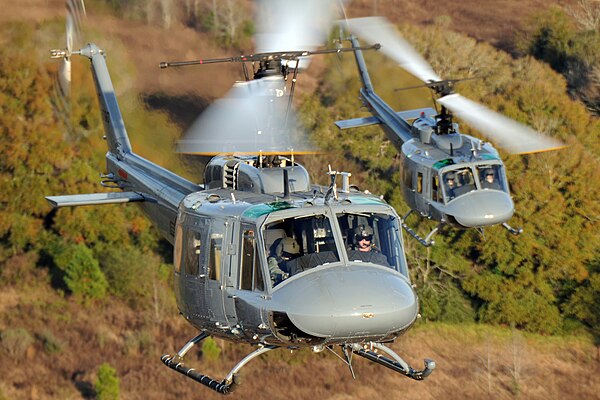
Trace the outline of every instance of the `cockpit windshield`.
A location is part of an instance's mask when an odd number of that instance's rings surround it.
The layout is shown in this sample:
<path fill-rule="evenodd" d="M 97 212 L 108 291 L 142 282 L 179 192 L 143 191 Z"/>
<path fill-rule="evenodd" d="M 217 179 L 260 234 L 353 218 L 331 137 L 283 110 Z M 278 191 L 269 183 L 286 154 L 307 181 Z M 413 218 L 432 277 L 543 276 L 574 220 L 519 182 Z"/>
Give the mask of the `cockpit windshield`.
<path fill-rule="evenodd" d="M 476 189 L 475 182 L 471 168 L 462 168 L 445 172 L 443 176 L 444 188 L 446 200 L 449 201 L 466 193 Z"/>
<path fill-rule="evenodd" d="M 481 165 L 477 166 L 478 177 L 480 185 L 482 189 L 489 189 L 507 191 L 506 186 L 504 179 L 504 175 L 502 172 L 502 165 Z"/>
<path fill-rule="evenodd" d="M 272 280 L 276 284 L 290 276 L 294 275 L 311 268 L 328 263 L 335 262 L 340 260 L 334 237 L 329 219 L 324 215 L 310 215 L 312 216 L 290 218 L 268 224 L 264 232 L 265 248 L 269 270 Z"/>
<path fill-rule="evenodd" d="M 471 167 L 464 167 L 451 170 L 446 170 L 443 174 L 443 184 L 446 202 L 450 201 L 457 197 L 474 190 L 499 190 L 507 192 L 507 188 L 503 172 L 503 166 L 499 164 L 484 164 Z"/>
<path fill-rule="evenodd" d="M 350 213 L 343 213 L 336 215 L 342 234 L 349 261 L 368 262 L 392 268 L 406 275 L 407 273 L 404 261 L 399 234 L 399 228 L 395 217 L 387 214 L 369 213 L 354 214 Z"/>
<path fill-rule="evenodd" d="M 315 267 L 340 261 L 340 251 L 346 251 L 349 261 L 368 262 L 392 268 L 407 276 L 407 270 L 400 240 L 398 223 L 395 216 L 382 213 L 339 213 L 336 220 L 342 233 L 342 237 L 336 239 L 336 235 L 332 229 L 332 221 L 325 215 L 315 215 L 287 218 L 266 224 L 263 235 L 268 267 L 273 287 L 289 277 Z"/>

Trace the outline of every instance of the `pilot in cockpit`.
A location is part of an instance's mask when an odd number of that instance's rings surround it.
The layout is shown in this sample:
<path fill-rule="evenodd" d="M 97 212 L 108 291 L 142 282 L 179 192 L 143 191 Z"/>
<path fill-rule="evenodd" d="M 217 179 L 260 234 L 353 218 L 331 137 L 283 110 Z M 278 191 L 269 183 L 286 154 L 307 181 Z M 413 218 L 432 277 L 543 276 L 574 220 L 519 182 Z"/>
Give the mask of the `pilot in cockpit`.
<path fill-rule="evenodd" d="M 448 199 L 452 199 L 456 197 L 456 195 L 455 191 L 457 187 L 455 181 L 455 175 L 452 173 L 448 173 L 445 175 L 446 187 L 446 194 L 448 198 Z"/>
<path fill-rule="evenodd" d="M 373 229 L 368 226 L 362 225 L 355 229 L 355 236 L 354 234 L 355 242 L 355 249 L 361 252 L 371 252 L 372 248 Z"/>
<path fill-rule="evenodd" d="M 484 176 L 482 180 L 481 181 L 482 188 L 487 189 L 492 189 L 501 190 L 500 185 L 498 181 L 495 176 L 494 170 L 490 168 L 489 168 L 484 171 Z"/>
<path fill-rule="evenodd" d="M 373 241 L 374 233 L 373 228 L 367 225 L 359 225 L 354 231 L 354 247 L 348 251 L 348 256 L 351 261 L 355 261 L 372 262 L 380 265 L 389 266 L 386 256 L 381 253 L 374 244 Z"/>
<path fill-rule="evenodd" d="M 287 266 L 286 267 L 287 262 L 297 257 L 300 253 L 300 247 L 294 238 L 286 237 L 277 240 L 272 246 L 271 255 L 268 259 L 268 266 L 272 282 L 276 284 L 289 277 L 289 272 Z"/>

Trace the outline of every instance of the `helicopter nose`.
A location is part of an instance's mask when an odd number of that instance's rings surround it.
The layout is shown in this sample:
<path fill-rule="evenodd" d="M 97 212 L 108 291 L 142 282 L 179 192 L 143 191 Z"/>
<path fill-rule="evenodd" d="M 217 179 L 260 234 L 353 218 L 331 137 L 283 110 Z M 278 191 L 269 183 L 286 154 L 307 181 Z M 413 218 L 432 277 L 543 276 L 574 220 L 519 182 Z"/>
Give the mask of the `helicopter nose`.
<path fill-rule="evenodd" d="M 389 268 L 352 264 L 348 266 L 337 266 L 313 271 L 284 285 L 273 293 L 273 300 L 283 306 L 291 322 L 300 330 L 313 336 L 327 338 L 341 338 L 382 336 L 408 328 L 414 323 L 418 312 L 418 302 L 415 293 L 407 279 Z"/>
<path fill-rule="evenodd" d="M 469 228 L 490 226 L 508 221 L 512 216 L 514 212 L 514 204 L 509 194 L 505 192 L 492 190 L 476 190 L 463 195 L 455 199 L 449 203 L 446 210 L 448 215 L 454 218 L 459 225 Z"/>

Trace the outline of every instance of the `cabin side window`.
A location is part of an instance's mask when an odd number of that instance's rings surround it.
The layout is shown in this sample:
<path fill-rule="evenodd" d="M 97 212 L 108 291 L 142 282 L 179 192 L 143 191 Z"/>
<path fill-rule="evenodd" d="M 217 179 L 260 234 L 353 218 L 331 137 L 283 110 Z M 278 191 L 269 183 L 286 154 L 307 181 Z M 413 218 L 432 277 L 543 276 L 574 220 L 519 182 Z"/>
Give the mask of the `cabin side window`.
<path fill-rule="evenodd" d="M 404 166 L 402 171 L 403 175 L 403 180 L 404 184 L 408 189 L 412 190 L 414 186 L 413 183 L 413 177 L 410 169 L 405 166 Z"/>
<path fill-rule="evenodd" d="M 184 270 L 187 275 L 198 275 L 199 271 L 199 265 L 201 252 L 202 240 L 200 232 L 192 231 L 191 230 L 186 233 L 187 238 L 185 246 L 186 247 L 184 261 Z"/>
<path fill-rule="evenodd" d="M 221 265 L 222 243 L 222 235 L 216 234 L 211 234 L 210 244 L 209 265 L 209 279 L 214 280 L 220 280 L 221 276 Z"/>
<path fill-rule="evenodd" d="M 210 229 L 208 237 L 209 242 L 208 253 L 208 269 L 207 274 L 209 279 L 219 281 L 221 280 L 222 253 L 223 241 L 226 225 L 224 220 L 216 219 L 210 220 Z"/>
<path fill-rule="evenodd" d="M 175 242 L 174 249 L 174 269 L 175 273 L 180 273 L 181 271 L 182 258 L 183 238 L 183 231 L 181 223 L 177 223 L 176 228 Z"/>
<path fill-rule="evenodd" d="M 183 237 L 181 250 L 183 254 L 181 267 L 187 275 L 198 276 L 204 277 L 206 273 L 206 269 L 208 256 L 208 234 L 210 227 L 210 221 L 206 218 L 194 216 L 187 216 L 181 226 L 183 231 L 181 235 Z"/>
<path fill-rule="evenodd" d="M 242 290 L 251 290 L 264 291 L 264 280 L 261 268 L 259 256 L 256 245 L 255 229 L 243 228 L 242 231 L 242 248 L 239 281 L 239 288 Z"/>
<path fill-rule="evenodd" d="M 431 187 L 431 194 L 432 200 L 437 202 L 441 201 L 441 196 L 438 196 L 439 183 L 439 179 L 438 175 L 434 175 L 432 176 Z"/>

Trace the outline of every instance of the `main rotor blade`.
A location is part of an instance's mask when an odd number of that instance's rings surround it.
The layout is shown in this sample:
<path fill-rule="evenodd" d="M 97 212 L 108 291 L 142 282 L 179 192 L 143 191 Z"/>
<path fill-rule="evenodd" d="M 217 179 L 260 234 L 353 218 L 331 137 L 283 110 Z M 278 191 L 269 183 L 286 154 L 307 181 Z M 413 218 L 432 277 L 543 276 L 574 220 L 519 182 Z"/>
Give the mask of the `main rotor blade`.
<path fill-rule="evenodd" d="M 394 26 L 385 19 L 380 17 L 368 17 L 347 20 L 347 26 L 350 31 L 371 44 L 380 43 L 382 48 L 379 50 L 397 62 L 404 69 L 426 83 L 442 80 L 433 70 L 427 61 L 404 39 L 399 34 Z"/>
<path fill-rule="evenodd" d="M 257 7 L 257 31 L 255 35 L 256 53 L 262 53 L 284 51 L 311 51 L 323 45 L 326 41 L 328 33 L 333 21 L 334 4 L 338 4 L 336 0 L 304 0 L 297 2 L 289 2 L 278 0 L 261 0 Z M 304 69 L 309 63 L 304 58 L 299 66 Z"/>
<path fill-rule="evenodd" d="M 236 84 L 225 97 L 216 101 L 205 110 L 190 128 L 183 139 L 178 142 L 177 151 L 181 153 L 209 155 L 242 153 L 247 154 L 281 154 L 314 152 L 306 134 L 299 126 L 293 110 L 288 108 L 289 97 L 285 92 L 285 83 L 282 77 L 276 76 Z"/>
<path fill-rule="evenodd" d="M 529 127 L 515 121 L 485 107 L 458 94 L 451 94 L 436 100 L 442 105 L 453 112 L 455 116 L 459 117 L 475 128 L 488 138 L 494 141 L 494 143 L 511 153 L 516 154 L 534 153 L 544 151 L 554 150 L 565 146 L 562 142 L 545 136 Z"/>

